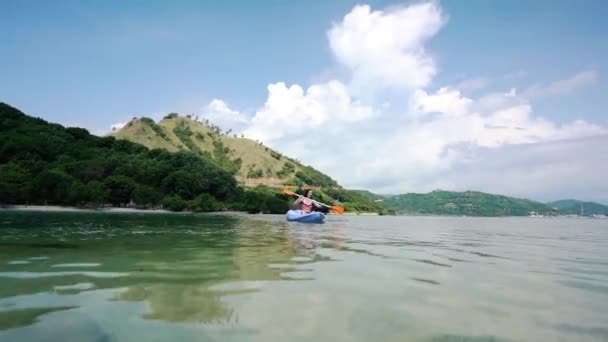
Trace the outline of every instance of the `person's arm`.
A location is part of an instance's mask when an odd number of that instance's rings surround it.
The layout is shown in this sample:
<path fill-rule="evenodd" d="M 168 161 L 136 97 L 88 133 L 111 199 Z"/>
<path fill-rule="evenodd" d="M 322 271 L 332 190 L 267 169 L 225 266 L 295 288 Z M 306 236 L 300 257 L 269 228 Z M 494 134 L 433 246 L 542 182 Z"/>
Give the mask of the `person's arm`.
<path fill-rule="evenodd" d="M 303 197 L 302 196 L 298 196 L 298 198 L 294 201 L 294 205 L 298 205 L 302 200 Z"/>

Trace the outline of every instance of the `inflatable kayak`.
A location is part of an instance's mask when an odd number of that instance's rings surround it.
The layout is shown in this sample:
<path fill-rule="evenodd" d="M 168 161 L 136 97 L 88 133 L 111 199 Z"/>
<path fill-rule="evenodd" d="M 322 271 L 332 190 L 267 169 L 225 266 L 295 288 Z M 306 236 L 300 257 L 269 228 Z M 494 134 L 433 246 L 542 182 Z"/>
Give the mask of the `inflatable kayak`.
<path fill-rule="evenodd" d="M 301 210 L 289 210 L 286 215 L 286 219 L 291 222 L 314 223 L 323 223 L 325 218 L 324 214 L 320 212 L 302 213 Z"/>

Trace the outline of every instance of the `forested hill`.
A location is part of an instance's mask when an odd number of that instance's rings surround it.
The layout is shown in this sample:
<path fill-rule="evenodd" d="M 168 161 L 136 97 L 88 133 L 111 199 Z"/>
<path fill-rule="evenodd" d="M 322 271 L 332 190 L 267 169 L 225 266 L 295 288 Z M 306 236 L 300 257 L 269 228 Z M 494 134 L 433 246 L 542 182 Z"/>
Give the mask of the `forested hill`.
<path fill-rule="evenodd" d="M 192 209 L 205 211 L 218 209 L 222 207 L 230 208 L 245 207 L 252 195 L 240 189 L 231 174 L 211 160 L 204 159 L 190 153 L 171 153 L 161 150 L 149 150 L 144 146 L 112 137 L 98 137 L 81 128 L 68 128 L 28 116 L 6 104 L 0 103 L 0 203 L 11 204 L 99 205 L 108 204 L 115 206 L 134 204 L 140 207 L 156 207 L 162 204 L 171 209 L 178 210 L 188 207 Z M 280 200 L 269 197 L 264 199 L 279 205 Z"/>
<path fill-rule="evenodd" d="M 278 187 L 289 185 L 307 184 L 317 187 L 333 187 L 338 186 L 337 182 L 330 177 L 285 155 L 266 146 L 261 142 L 252 140 L 235 134 L 230 130 L 222 131 L 220 127 L 214 125 L 207 120 L 199 120 L 193 115 L 181 116 L 176 113 L 171 113 L 158 122 L 146 117 L 134 118 L 119 130 L 112 133 L 115 137 L 138 143 L 150 148 L 157 148 L 164 149 L 170 152 L 189 151 L 215 161 L 233 174 L 241 184 L 252 186 L 260 184 Z"/>
<path fill-rule="evenodd" d="M 163 207 L 172 210 L 190 209 L 195 211 L 244 210 L 251 212 L 285 213 L 291 200 L 277 190 L 265 186 L 241 187 L 234 176 L 235 170 L 230 168 L 231 162 L 200 152 L 182 149 L 172 152 L 162 149 L 150 149 L 140 144 L 113 137 L 98 137 L 81 128 L 68 128 L 26 115 L 20 111 L 4 103 L 0 103 L 0 204 L 42 204 L 92 206 L 133 206 L 143 208 Z M 384 208 L 343 188 L 330 178 L 309 167 L 302 166 L 299 170 L 292 172 L 294 182 L 302 186 L 315 186 L 317 196 L 325 202 L 334 203 L 337 199 L 349 210 L 380 211 Z"/>
<path fill-rule="evenodd" d="M 576 215 L 608 215 L 608 206 L 601 204 L 593 202 L 587 202 L 576 200 L 569 199 L 571 200 L 562 200 L 551 202 L 547 204 L 549 207 L 554 208 L 558 210 L 563 214 Z"/>
<path fill-rule="evenodd" d="M 437 190 L 426 194 L 411 193 L 388 197 L 384 199 L 384 204 L 388 207 L 393 209 L 401 213 L 418 214 L 449 215 L 486 216 L 526 216 L 532 214 L 553 215 L 559 212 L 542 203 L 529 200 L 471 191 L 459 192 L 441 191 Z"/>
<path fill-rule="evenodd" d="M 304 165 L 298 161 L 268 147 L 259 142 L 234 134 L 230 130 L 224 131 L 207 120 L 201 120 L 191 115 L 182 116 L 176 113 L 170 113 L 158 122 L 146 117 L 134 118 L 123 127 L 111 134 L 117 138 L 139 143 L 150 148 L 158 148 L 175 153 L 187 151 L 205 159 L 212 160 L 235 176 L 239 184 L 248 187 L 259 185 L 267 186 L 277 189 L 284 187 L 314 188 L 315 198 L 326 203 L 339 201 L 349 212 L 366 212 L 389 213 L 383 204 L 373 201 L 357 192 L 343 188 L 335 180 L 310 166 Z"/>

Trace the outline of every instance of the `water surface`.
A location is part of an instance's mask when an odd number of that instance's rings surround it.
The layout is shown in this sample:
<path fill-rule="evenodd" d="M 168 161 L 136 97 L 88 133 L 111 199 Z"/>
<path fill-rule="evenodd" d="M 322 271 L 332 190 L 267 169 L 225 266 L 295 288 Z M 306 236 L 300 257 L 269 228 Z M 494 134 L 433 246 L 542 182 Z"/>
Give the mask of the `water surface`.
<path fill-rule="evenodd" d="M 47 213 L 0 211 L 0 341 L 441 341 L 608 341 L 608 220 L 513 218 L 367 217 L 330 216 L 324 225 L 308 225 L 284 222 L 283 216 L 72 213 Z"/>

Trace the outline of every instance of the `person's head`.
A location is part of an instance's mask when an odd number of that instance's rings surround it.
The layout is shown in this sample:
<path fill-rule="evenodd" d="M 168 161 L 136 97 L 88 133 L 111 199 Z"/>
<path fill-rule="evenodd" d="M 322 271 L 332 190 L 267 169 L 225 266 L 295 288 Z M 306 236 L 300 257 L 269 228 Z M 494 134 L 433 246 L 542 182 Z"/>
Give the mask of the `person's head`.
<path fill-rule="evenodd" d="M 306 189 L 304 192 L 304 196 L 308 198 L 312 198 L 313 194 L 312 190 L 310 189 Z"/>

